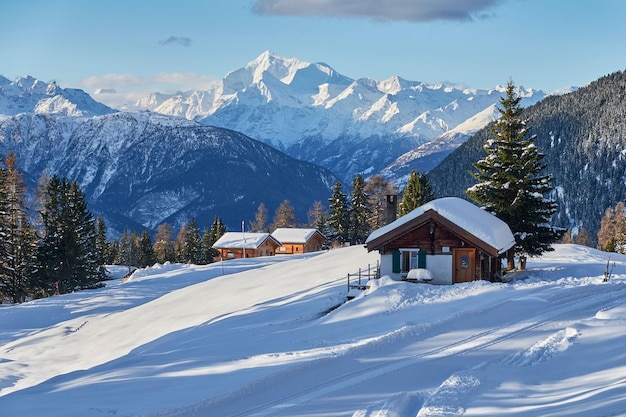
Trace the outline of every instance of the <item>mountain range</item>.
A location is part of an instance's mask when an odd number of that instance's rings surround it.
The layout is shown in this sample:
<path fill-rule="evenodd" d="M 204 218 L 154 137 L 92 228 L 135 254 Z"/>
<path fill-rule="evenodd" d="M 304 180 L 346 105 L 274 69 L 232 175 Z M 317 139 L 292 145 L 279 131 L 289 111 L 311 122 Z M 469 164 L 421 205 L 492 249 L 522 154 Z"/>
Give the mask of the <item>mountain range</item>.
<path fill-rule="evenodd" d="M 54 82 L 46 83 L 29 76 L 12 81 L 0 76 L 0 153 L 14 150 L 27 178 L 33 184 L 44 171 L 78 180 L 95 212 L 104 214 L 117 232 L 125 228 L 155 228 L 160 222 L 183 223 L 193 216 L 203 225 L 219 214 L 231 228 L 239 227 L 240 221 L 252 218 L 258 205 L 263 202 L 271 212 L 286 198 L 292 203 L 300 220 L 314 201 L 326 201 L 333 183 L 338 180 L 348 184 L 358 172 L 366 176 L 381 173 L 401 186 L 412 170 L 431 171 L 472 135 L 497 117 L 497 107 L 504 87 L 482 90 L 421 83 L 396 77 L 381 81 L 365 78 L 355 80 L 340 74 L 324 63 L 310 63 L 265 52 L 243 67 L 229 73 L 211 89 L 170 95 L 158 93 L 150 94 L 135 104 L 136 111 L 118 111 L 98 102 L 81 90 L 60 87 Z M 549 95 L 541 91 L 517 87 L 524 106 L 531 106 Z"/>
<path fill-rule="evenodd" d="M 163 222 L 179 227 L 194 217 L 199 226 L 209 226 L 218 215 L 230 229 L 240 228 L 241 221 L 252 220 L 260 202 L 270 209 L 278 207 L 284 200 L 289 200 L 299 219 L 306 219 L 307 212 L 315 200 L 325 201 L 330 194 L 331 186 L 338 180 L 330 171 L 309 163 L 296 160 L 267 145 L 234 131 L 202 125 L 194 121 L 146 112 L 116 112 L 92 117 L 73 117 L 61 115 L 26 113 L 0 119 L 0 155 L 13 151 L 31 189 L 44 173 L 61 175 L 77 181 L 83 190 L 92 212 L 103 215 L 113 237 L 125 230 L 153 230 Z"/>
<path fill-rule="evenodd" d="M 82 116 L 87 117 L 113 113 L 117 111 L 96 101 L 87 93 L 80 89 L 64 88 L 59 87 L 56 82 L 46 83 L 29 76 L 22 77 L 13 82 L 0 75 L 0 115 L 13 116 L 21 113 L 50 114 L 70 116 Z"/>
<path fill-rule="evenodd" d="M 338 73 L 325 63 L 307 63 L 294 58 L 284 58 L 267 51 L 243 67 L 229 73 L 212 88 L 204 91 L 191 91 L 172 95 L 153 93 L 136 103 L 137 108 L 199 121 L 205 124 L 233 129 L 270 145 L 298 159 L 309 161 L 329 169 L 348 182 L 358 173 L 375 174 L 383 171 L 388 178 L 401 181 L 412 169 L 429 170 L 472 134 L 497 117 L 496 107 L 505 87 L 497 87 L 488 90 L 461 88 L 441 84 L 431 85 L 394 76 L 380 82 L 369 78 L 353 79 Z M 532 105 L 547 96 L 545 92 L 518 87 L 517 94 L 523 97 L 523 106 Z"/>

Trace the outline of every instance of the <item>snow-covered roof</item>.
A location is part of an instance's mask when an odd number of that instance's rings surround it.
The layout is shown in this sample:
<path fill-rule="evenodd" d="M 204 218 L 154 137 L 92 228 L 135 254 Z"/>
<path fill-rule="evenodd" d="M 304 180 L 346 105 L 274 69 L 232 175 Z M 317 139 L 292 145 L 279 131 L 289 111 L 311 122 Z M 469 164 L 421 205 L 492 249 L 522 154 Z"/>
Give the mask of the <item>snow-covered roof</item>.
<path fill-rule="evenodd" d="M 259 247 L 270 237 L 270 233 L 257 233 L 227 232 L 214 243 L 213 247 L 228 249 L 240 249 L 244 247 L 246 248 L 255 249 Z"/>
<path fill-rule="evenodd" d="M 277 240 L 282 243 L 307 243 L 311 238 L 317 231 L 317 229 L 311 228 L 277 228 L 271 235 Z"/>
<path fill-rule="evenodd" d="M 511 248 L 515 243 L 514 237 L 509 227 L 505 222 L 484 210 L 465 200 L 455 197 L 446 197 L 429 202 L 417 208 L 393 222 L 371 233 L 367 240 L 366 244 L 417 218 L 429 210 L 434 211 L 474 236 L 498 250 L 498 253 L 502 253 Z"/>

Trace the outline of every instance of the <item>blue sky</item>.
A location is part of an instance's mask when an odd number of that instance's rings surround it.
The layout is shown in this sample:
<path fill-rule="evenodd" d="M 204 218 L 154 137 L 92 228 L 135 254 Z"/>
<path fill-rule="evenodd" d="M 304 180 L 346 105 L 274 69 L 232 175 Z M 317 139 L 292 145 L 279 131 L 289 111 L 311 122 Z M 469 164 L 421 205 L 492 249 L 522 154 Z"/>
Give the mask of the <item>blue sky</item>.
<path fill-rule="evenodd" d="M 115 89 L 119 93 L 169 92 L 202 87 L 243 66 L 266 50 L 285 57 L 311 62 L 325 62 L 343 75 L 353 78 L 367 77 L 381 80 L 397 75 L 410 80 L 430 83 L 449 82 L 475 88 L 491 88 L 512 79 L 516 84 L 548 91 L 573 86 L 582 86 L 604 75 L 626 68 L 626 1 L 618 0 L 186 0 L 175 1 L 105 0 L 0 0 L 0 74 L 11 80 L 26 74 L 45 81 L 56 80 L 61 86 L 82 88 L 89 92 L 99 88 Z"/>

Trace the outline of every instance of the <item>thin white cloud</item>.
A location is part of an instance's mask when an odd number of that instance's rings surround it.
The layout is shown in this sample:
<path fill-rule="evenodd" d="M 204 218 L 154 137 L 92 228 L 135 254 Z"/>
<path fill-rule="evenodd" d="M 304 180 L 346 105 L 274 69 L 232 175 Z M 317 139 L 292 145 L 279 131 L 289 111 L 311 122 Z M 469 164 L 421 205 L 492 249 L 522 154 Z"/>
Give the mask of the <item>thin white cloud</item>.
<path fill-rule="evenodd" d="M 216 83 L 217 79 L 213 77 L 194 73 L 161 73 L 147 77 L 131 74 L 108 74 L 100 76 L 91 76 L 80 81 L 79 86 L 91 94 L 96 100 L 114 108 L 123 109 L 121 108 L 133 109 L 136 102 L 151 93 L 158 92 L 168 94 L 172 94 L 179 91 L 202 90 L 208 89 Z"/>
<path fill-rule="evenodd" d="M 168 45 L 179 45 L 185 47 L 189 47 L 191 44 L 191 39 L 188 37 L 174 36 L 170 36 L 170 37 L 164 40 L 159 41 L 158 43 L 163 46 Z"/>
<path fill-rule="evenodd" d="M 485 11 L 506 0 L 297 0 L 256 0 L 253 9 L 254 13 L 272 15 L 313 16 L 313 15 L 358 18 L 370 18 L 376 20 L 422 22 L 438 20 L 469 21 L 486 16 Z"/>

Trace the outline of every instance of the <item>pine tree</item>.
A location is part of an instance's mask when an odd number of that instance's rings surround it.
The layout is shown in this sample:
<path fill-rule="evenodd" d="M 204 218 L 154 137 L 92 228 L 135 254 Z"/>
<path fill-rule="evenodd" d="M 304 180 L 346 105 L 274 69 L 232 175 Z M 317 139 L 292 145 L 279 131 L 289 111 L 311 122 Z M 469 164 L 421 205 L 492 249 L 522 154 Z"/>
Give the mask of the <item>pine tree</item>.
<path fill-rule="evenodd" d="M 211 239 L 214 244 L 221 236 L 223 236 L 226 232 L 226 228 L 221 219 L 216 215 L 214 218 L 214 222 L 212 223 L 211 230 Z"/>
<path fill-rule="evenodd" d="M 201 246 L 202 250 L 201 255 L 201 263 L 206 264 L 212 263 L 215 258 L 219 256 L 219 252 L 213 248 L 214 240 L 210 228 L 205 228 L 202 238 Z"/>
<path fill-rule="evenodd" d="M 187 225 L 185 232 L 184 259 L 186 263 L 195 264 L 199 264 L 201 260 L 202 256 L 202 244 L 199 229 L 196 223 L 195 218 L 193 216 Z"/>
<path fill-rule="evenodd" d="M 364 190 L 365 186 L 365 182 L 363 178 L 359 173 L 352 181 L 352 189 L 350 201 L 348 235 L 352 244 L 362 244 L 366 239 L 369 232 L 369 226 L 368 222 L 369 214 L 368 197 Z"/>
<path fill-rule="evenodd" d="M 501 116 L 491 129 L 492 137 L 484 146 L 487 156 L 474 164 L 475 172 L 471 173 L 479 183 L 469 188 L 466 192 L 469 197 L 507 223 L 514 234 L 516 242 L 514 252 L 520 256 L 522 270 L 525 265 L 525 256 L 538 256 L 544 252 L 553 250 L 550 244 L 562 237 L 563 231 L 549 225 L 550 218 L 557 212 L 557 204 L 547 197 L 553 190 L 551 175 L 541 173 L 546 166 L 542 163 L 543 156 L 534 144 L 536 136 L 527 137 L 526 121 L 521 118 L 522 109 L 519 104 L 522 97 L 516 96 L 513 83 L 509 80 L 505 95 L 500 101 L 502 107 L 498 109 Z M 509 252 L 508 269 L 514 269 L 513 253 Z"/>
<path fill-rule="evenodd" d="M 70 292 L 80 289 L 96 287 L 105 277 L 105 271 L 99 260 L 96 242 L 96 228 L 93 216 L 88 209 L 82 192 L 76 182 L 69 183 L 67 179 L 61 179 L 54 175 L 50 180 L 46 189 L 45 206 L 42 214 L 42 224 L 45 231 L 45 235 L 41 243 L 38 255 L 40 266 L 40 277 L 48 293 L 57 290 L 62 293 Z"/>
<path fill-rule="evenodd" d="M 341 243 L 346 242 L 348 239 L 349 217 L 348 216 L 349 210 L 346 193 L 345 195 L 342 190 L 342 185 L 340 182 L 336 182 L 334 186 L 331 198 L 329 198 L 329 213 L 327 219 L 327 226 L 330 240 L 334 242 Z"/>
<path fill-rule="evenodd" d="M 288 228 L 297 226 L 297 221 L 293 207 L 288 200 L 284 200 L 277 209 L 274 216 L 273 222 L 270 229 L 272 232 L 278 228 Z"/>
<path fill-rule="evenodd" d="M 140 267 L 146 267 L 154 265 L 156 261 L 156 256 L 154 250 L 152 241 L 149 234 L 147 230 L 144 230 L 139 238 L 139 263 Z"/>
<path fill-rule="evenodd" d="M 96 222 L 96 246 L 100 264 L 103 265 L 108 264 L 112 262 L 110 244 L 108 239 L 106 235 L 107 234 L 106 225 L 104 221 L 101 216 L 98 216 Z"/>
<path fill-rule="evenodd" d="M 399 206 L 399 215 L 404 216 L 416 208 L 434 199 L 433 191 L 427 176 L 425 173 L 421 174 L 414 170 L 413 170 L 410 175 L 402 195 L 402 200 Z"/>

